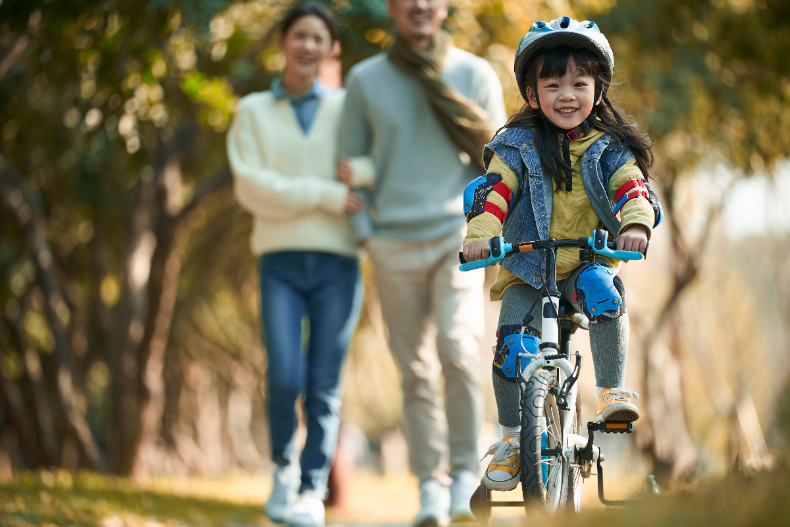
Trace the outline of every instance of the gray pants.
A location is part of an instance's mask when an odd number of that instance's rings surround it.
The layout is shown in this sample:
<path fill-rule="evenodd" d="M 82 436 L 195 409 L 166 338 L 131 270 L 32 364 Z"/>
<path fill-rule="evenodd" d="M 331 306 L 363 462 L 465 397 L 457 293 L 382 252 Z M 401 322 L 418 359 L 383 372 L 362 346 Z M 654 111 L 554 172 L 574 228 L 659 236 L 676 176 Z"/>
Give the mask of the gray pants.
<path fill-rule="evenodd" d="M 479 472 L 477 441 L 482 418 L 479 342 L 483 332 L 483 272 L 463 273 L 458 268 L 458 249 L 462 243 L 463 234 L 459 232 L 442 239 L 423 242 L 410 242 L 374 237 L 369 243 L 369 254 L 374 267 L 383 314 L 388 330 L 390 347 L 402 374 L 404 429 L 408 444 L 412 470 L 421 481 L 430 478 L 447 479 L 446 465 L 449 450 L 450 476 L 466 471 Z M 442 374 L 444 378 L 444 403 L 439 394 Z"/>
<path fill-rule="evenodd" d="M 605 321 L 590 321 L 590 343 L 593 359 L 597 388 L 611 388 L 623 386 L 628 345 L 629 331 L 628 317 L 625 306 L 625 294 L 622 290 L 623 303 L 615 318 Z M 533 318 L 529 325 L 541 331 L 541 292 L 528 284 L 519 284 L 510 287 L 504 292 L 498 326 L 521 324 L 527 311 L 532 307 L 531 314 Z M 519 392 L 515 379 L 504 379 L 494 371 L 493 382 L 500 426 L 513 427 L 520 425 Z M 583 311 L 582 306 L 574 299 L 578 297 L 576 284 L 580 273 L 592 264 L 582 264 L 566 279 L 558 282 L 558 288 L 563 299 L 570 301 L 579 312 Z"/>

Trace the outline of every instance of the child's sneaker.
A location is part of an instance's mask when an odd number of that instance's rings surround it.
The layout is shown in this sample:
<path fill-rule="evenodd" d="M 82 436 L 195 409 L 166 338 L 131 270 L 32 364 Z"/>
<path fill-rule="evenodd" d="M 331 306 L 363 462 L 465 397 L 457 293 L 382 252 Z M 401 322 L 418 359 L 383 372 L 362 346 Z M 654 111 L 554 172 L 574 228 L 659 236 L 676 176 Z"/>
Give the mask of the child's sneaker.
<path fill-rule="evenodd" d="M 639 416 L 639 411 L 636 405 L 631 402 L 632 399 L 639 401 L 639 394 L 631 391 L 628 387 L 622 387 L 620 388 L 603 388 L 598 397 L 598 401 L 597 422 L 604 421 L 631 422 L 638 420 Z"/>
<path fill-rule="evenodd" d="M 520 477 L 520 446 L 519 439 L 514 437 L 506 437 L 490 446 L 486 455 L 494 454 L 483 478 L 483 482 L 488 489 L 502 491 L 506 491 L 514 489 L 518 484 Z"/>

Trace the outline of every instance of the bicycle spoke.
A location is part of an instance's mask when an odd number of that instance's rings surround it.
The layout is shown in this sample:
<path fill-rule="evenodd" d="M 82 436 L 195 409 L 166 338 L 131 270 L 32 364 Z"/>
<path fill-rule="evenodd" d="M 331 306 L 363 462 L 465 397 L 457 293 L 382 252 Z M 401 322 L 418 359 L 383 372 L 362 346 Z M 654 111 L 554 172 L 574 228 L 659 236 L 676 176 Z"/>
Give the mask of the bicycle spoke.
<path fill-rule="evenodd" d="M 550 426 L 548 427 L 547 428 L 547 434 L 551 437 L 556 441 L 556 443 L 560 444 L 561 442 L 560 438 L 554 433 L 553 434 L 552 430 L 555 426 Z M 557 428 L 559 428 L 558 425 Z"/>
<path fill-rule="evenodd" d="M 553 412 L 546 411 L 544 408 L 544 413 L 546 414 L 547 426 L 546 432 L 557 444 L 561 444 L 561 440 L 556 433 L 556 430 L 559 430 L 561 435 L 561 429 L 558 422 L 554 418 Z"/>
<path fill-rule="evenodd" d="M 540 462 L 541 465 L 545 465 L 551 467 L 552 469 L 561 465 L 561 460 L 558 458 L 552 457 L 547 458 L 549 459 L 543 460 L 543 458 Z"/>

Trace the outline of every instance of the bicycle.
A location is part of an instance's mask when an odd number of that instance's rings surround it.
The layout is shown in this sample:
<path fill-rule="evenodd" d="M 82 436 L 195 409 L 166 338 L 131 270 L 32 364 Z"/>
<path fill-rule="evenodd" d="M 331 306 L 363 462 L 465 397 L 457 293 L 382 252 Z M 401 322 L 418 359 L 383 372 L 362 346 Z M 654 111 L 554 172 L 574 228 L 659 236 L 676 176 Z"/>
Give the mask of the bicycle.
<path fill-rule="evenodd" d="M 492 506 L 510 507 L 541 503 L 552 514 L 561 506 L 581 511 L 581 492 L 583 481 L 590 476 L 593 463 L 597 464 L 599 497 L 605 505 L 624 505 L 632 501 L 607 500 L 604 496 L 602 462 L 605 458 L 593 442 L 594 432 L 615 433 L 632 433 L 632 422 L 588 422 L 586 438 L 582 436 L 581 403 L 576 383 L 582 366 L 582 356 L 575 351 L 575 366 L 570 363 L 571 335 L 578 329 L 589 329 L 587 317 L 560 297 L 556 277 L 556 248 L 579 248 L 581 262 L 594 261 L 596 254 L 622 260 L 641 260 L 644 256 L 639 252 L 616 250 L 616 243 L 608 241 L 608 231 L 596 229 L 590 238 L 557 240 L 553 239 L 509 244 L 501 236 L 489 240 L 490 257 L 467 263 L 459 253 L 462 272 L 482 268 L 499 262 L 510 254 L 535 250 L 545 251 L 541 263 L 542 289 L 542 338 L 538 354 L 529 353 L 524 346 L 525 325 L 520 329 L 521 350 L 516 360 L 516 372 L 521 372 L 518 381 L 521 411 L 521 431 L 520 444 L 522 501 L 492 501 L 490 490 L 482 483 L 472 497 L 470 505 L 477 519 L 486 527 L 490 522 Z M 649 475 L 648 482 L 652 492 L 661 491 Z"/>

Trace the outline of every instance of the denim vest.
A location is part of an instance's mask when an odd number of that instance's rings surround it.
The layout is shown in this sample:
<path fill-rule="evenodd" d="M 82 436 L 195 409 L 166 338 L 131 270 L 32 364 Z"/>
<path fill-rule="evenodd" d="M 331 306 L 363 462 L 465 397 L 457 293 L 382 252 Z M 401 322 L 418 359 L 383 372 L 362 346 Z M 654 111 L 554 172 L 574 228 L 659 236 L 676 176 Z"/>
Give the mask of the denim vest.
<path fill-rule="evenodd" d="M 513 197 L 503 228 L 503 236 L 508 243 L 516 243 L 538 239 L 543 240 L 549 239 L 553 189 L 551 175 L 543 169 L 533 138 L 533 131 L 528 128 L 507 128 L 493 139 L 485 148 L 484 161 L 487 168 L 493 155 L 497 154 L 518 177 L 518 188 Z M 609 232 L 616 237 L 620 228 L 620 221 L 613 213 L 614 205 L 610 202 L 607 191 L 610 179 L 617 170 L 634 157 L 629 148 L 617 142 L 606 133 L 596 141 L 586 150 L 581 159 L 581 177 L 584 189 L 594 209 Z M 534 287 L 539 288 L 542 282 L 540 274 L 540 252 L 527 252 L 513 254 L 501 262 L 504 268 Z"/>

